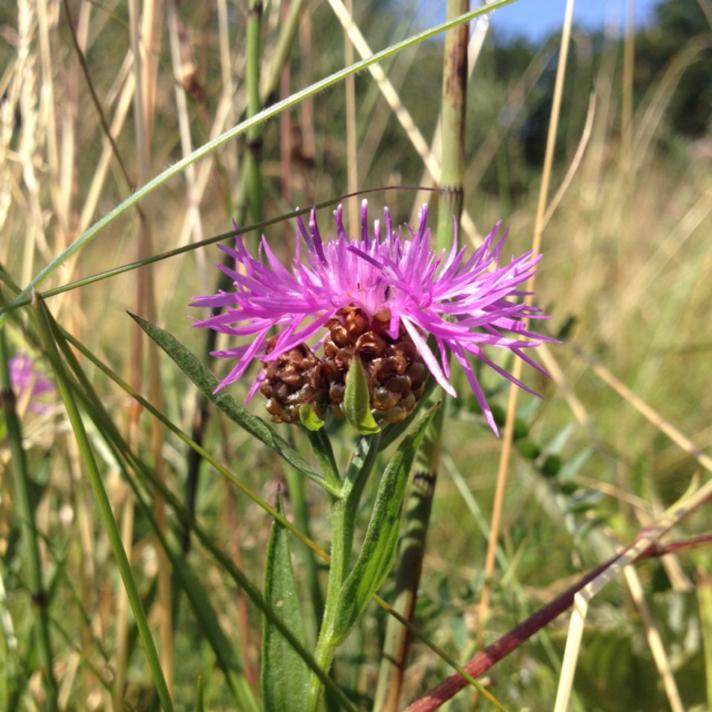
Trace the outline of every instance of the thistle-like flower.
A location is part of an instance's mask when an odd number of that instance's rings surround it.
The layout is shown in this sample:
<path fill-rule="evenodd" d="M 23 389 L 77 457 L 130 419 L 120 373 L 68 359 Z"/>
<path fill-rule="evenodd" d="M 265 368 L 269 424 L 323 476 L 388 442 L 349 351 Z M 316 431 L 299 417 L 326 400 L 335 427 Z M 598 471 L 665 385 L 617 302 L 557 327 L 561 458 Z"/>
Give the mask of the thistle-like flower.
<path fill-rule="evenodd" d="M 543 370 L 524 351 L 550 339 L 528 329 L 528 319 L 545 318 L 537 308 L 524 304 L 521 286 L 533 275 L 539 258 L 528 252 L 503 264 L 501 258 L 506 236 L 498 223 L 469 258 L 455 233 L 451 249 L 437 253 L 431 248 L 426 205 L 421 209 L 417 231 L 407 227 L 407 235 L 394 228 L 386 207 L 383 226 L 377 219 L 369 231 L 366 200 L 362 204 L 360 237 L 347 238 L 340 205 L 335 209 L 336 239 L 324 243 L 317 225 L 315 209 L 311 211 L 308 229 L 298 216 L 295 253 L 290 270 L 278 260 L 263 235 L 256 258 L 251 255 L 238 235 L 235 248 L 220 247 L 236 261 L 235 270 L 220 264 L 220 269 L 234 281 L 234 290 L 195 298 L 191 305 L 222 311 L 193 324 L 246 340 L 241 344 L 213 354 L 236 362 L 216 391 L 239 379 L 255 359 L 264 366 L 247 395 L 249 401 L 259 389 L 267 398 L 267 409 L 276 421 L 295 422 L 304 403 L 339 412 L 349 365 L 355 355 L 360 358 L 368 379 L 371 406 L 388 422 L 402 420 L 422 398 L 427 371 L 445 391 L 456 397 L 451 381 L 450 354 L 460 364 L 491 429 L 498 431 L 470 359 L 476 358 L 522 389 L 530 390 L 484 353 L 486 348 L 504 348 L 539 371 Z M 303 260 L 300 239 L 306 247 Z"/>
<path fill-rule="evenodd" d="M 42 397 L 55 390 L 54 384 L 40 373 L 36 368 L 31 358 L 25 354 L 18 354 L 10 359 L 9 364 L 10 382 L 14 393 L 19 402 L 27 402 L 27 407 L 31 412 L 38 413 L 46 412 L 48 405 L 42 401 Z"/>

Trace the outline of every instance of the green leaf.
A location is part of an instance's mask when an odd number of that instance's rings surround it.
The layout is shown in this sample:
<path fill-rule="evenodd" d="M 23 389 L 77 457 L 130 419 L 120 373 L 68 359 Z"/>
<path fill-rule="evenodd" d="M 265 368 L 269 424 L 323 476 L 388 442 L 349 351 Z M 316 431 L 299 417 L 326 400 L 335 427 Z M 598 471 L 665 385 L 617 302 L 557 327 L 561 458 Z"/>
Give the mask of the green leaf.
<path fill-rule="evenodd" d="M 380 429 L 371 412 L 369 391 L 366 374 L 359 357 L 353 357 L 346 379 L 346 386 L 344 395 L 343 408 L 345 417 L 361 434 L 370 435 L 377 433 Z"/>
<path fill-rule="evenodd" d="M 263 701 L 266 712 L 301 712 L 305 707 L 308 669 L 302 658 L 274 625 L 269 616 L 265 616 L 262 648 L 261 681 Z M 264 598 L 297 639 L 304 644 L 304 628 L 296 585 L 291 564 L 287 530 L 275 520 L 268 545 L 265 575 Z M 277 509 L 282 511 L 278 500 Z"/>
<path fill-rule="evenodd" d="M 317 431 L 324 427 L 325 423 L 317 413 L 313 405 L 309 403 L 305 403 L 300 407 L 299 412 L 300 421 L 304 427 L 313 432 Z"/>
<path fill-rule="evenodd" d="M 400 524 L 400 515 L 410 468 L 425 435 L 428 426 L 436 410 L 440 407 L 439 402 L 424 413 L 413 429 L 403 440 L 387 466 L 381 478 L 371 516 L 360 552 L 349 574 L 341 587 L 337 618 L 334 625 L 336 640 L 342 640 L 356 621 L 366 604 L 381 586 L 392 567 L 395 558 Z"/>
<path fill-rule="evenodd" d="M 264 598 L 260 590 L 250 580 L 242 570 L 235 565 L 231 557 L 218 546 L 168 487 L 157 478 L 150 469 L 128 446 L 117 434 L 116 443 L 123 443 L 115 454 L 142 478 L 148 481 L 152 487 L 158 490 L 184 526 L 190 528 L 204 547 L 257 608 L 274 619 L 274 623 L 308 666 L 339 701 L 342 707 L 350 712 L 356 712 L 355 707 L 328 675 L 316 662 L 312 653 L 295 637 L 290 629 L 276 616 L 272 607 Z M 98 358 L 78 340 L 54 322 L 50 313 L 45 307 L 44 315 L 51 324 L 57 339 L 66 340 L 102 372 L 164 424 L 175 434 L 188 443 L 192 442 L 185 434 L 137 393 L 110 368 Z M 201 454 L 219 472 L 227 477 L 275 520 L 281 521 L 282 525 L 307 546 L 312 547 L 313 543 L 297 529 L 292 526 L 277 510 L 245 487 L 236 476 L 210 457 L 209 453 L 201 450 Z M 112 432 L 117 433 L 116 429 L 112 427 Z M 81 398 L 83 392 L 77 391 Z"/>
<path fill-rule="evenodd" d="M 299 454 L 262 419 L 250 413 L 236 402 L 232 397 L 223 391 L 217 394 L 213 393 L 218 384 L 217 380 L 199 360 L 195 355 L 191 352 L 171 334 L 136 315 L 129 314 L 143 330 L 171 358 L 186 376 L 195 384 L 198 389 L 232 420 L 259 440 L 271 448 L 286 461 L 305 476 L 324 486 L 325 484 L 323 477 L 303 460 Z"/>

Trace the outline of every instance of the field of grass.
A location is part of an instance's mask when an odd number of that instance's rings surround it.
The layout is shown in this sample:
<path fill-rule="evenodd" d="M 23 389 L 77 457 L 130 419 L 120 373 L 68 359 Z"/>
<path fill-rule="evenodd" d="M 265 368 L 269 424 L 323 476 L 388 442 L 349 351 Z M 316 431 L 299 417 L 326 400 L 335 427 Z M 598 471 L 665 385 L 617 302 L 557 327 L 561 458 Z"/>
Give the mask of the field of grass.
<path fill-rule="evenodd" d="M 302 0 L 197 4 L 22 0 L 0 10 L 0 387 L 0 710 L 335 712 L 340 709 L 378 712 L 488 709 L 598 712 L 712 709 L 711 379 L 712 329 L 712 138 L 679 131 L 679 91 L 702 60 L 709 62 L 712 11 L 708 0 L 683 3 L 706 24 L 650 75 L 640 62 L 659 29 L 592 36 L 568 24 L 539 46 L 499 43 L 485 16 L 470 21 L 466 110 L 442 72 L 465 51 L 438 33 L 398 45 L 425 30 L 415 3 Z M 252 248 L 260 231 L 285 263 L 294 246 L 294 208 L 318 205 L 322 235 L 334 235 L 332 207 L 343 200 L 347 229 L 357 236 L 360 199 L 367 197 L 372 217 L 389 205 L 396 224 L 415 224 L 420 203 L 430 202 L 432 228 L 442 246 L 455 216 L 469 254 L 500 218 L 510 231 L 503 259 L 533 248 L 541 254 L 532 298 L 551 317 L 536 328 L 558 339 L 533 351 L 549 378 L 525 366 L 521 379 L 542 398 L 519 391 L 482 363 L 477 372 L 500 428 L 498 439 L 490 430 L 460 368 L 452 366 L 457 397 L 434 417 L 414 461 L 404 498 L 397 555 L 380 539 L 374 546 L 391 562 L 330 660 L 316 645 L 327 589 L 336 497 L 329 490 L 328 440 L 340 472 L 372 439 L 337 418 L 312 434 L 302 425 L 272 425 L 260 396 L 240 409 L 257 367 L 215 400 L 207 369 L 222 379 L 231 365 L 209 358 L 211 332 L 191 327 L 206 311 L 188 306 L 193 297 L 217 291 L 221 240 L 230 242 L 233 219 Z M 369 521 L 385 532 L 389 519 L 376 520 L 384 470 L 419 439 L 386 426 L 373 471 L 356 503 L 352 564 L 356 568 Z M 560 617 L 530 627 L 505 658 L 490 667 L 478 653 L 622 551 Z M 20 353 L 33 359 L 35 384 L 12 384 L 7 364 Z M 474 676 L 438 700 L 425 694 L 463 667 Z M 390 608 L 411 621 L 410 645 L 399 647 L 403 629 Z M 385 47 L 379 62 L 337 74 Z M 31 388 L 45 377 L 54 388 L 34 401 Z M 448 0 L 448 17 L 466 12 L 469 2 Z M 517 368 L 507 349 L 495 361 L 510 372 Z M 320 703 L 315 666 L 330 680 Z M 297 649 L 280 634 L 285 625 L 301 645 Z M 415 475 L 431 475 L 432 493 Z M 127 311 L 146 319 L 143 331 Z M 235 345 L 221 334 L 216 347 Z"/>

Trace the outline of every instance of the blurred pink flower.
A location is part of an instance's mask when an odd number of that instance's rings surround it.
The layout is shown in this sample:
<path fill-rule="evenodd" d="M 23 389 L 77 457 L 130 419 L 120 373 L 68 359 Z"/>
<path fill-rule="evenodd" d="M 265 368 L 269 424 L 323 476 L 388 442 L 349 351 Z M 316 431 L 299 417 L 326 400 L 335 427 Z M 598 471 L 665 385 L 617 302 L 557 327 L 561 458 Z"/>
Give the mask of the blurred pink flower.
<path fill-rule="evenodd" d="M 28 399 L 28 409 L 35 413 L 42 413 L 48 409 L 48 405 L 42 402 L 42 397 L 55 390 L 54 384 L 40 373 L 35 367 L 31 358 L 25 354 L 18 354 L 10 359 L 9 366 L 11 384 L 17 400 Z"/>

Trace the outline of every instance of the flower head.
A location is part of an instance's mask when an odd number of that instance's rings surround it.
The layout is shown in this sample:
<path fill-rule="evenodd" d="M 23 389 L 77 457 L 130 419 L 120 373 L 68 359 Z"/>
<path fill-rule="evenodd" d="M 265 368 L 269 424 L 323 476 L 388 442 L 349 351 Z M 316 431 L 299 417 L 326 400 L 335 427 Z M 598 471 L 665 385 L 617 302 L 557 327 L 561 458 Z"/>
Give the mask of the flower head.
<path fill-rule="evenodd" d="M 338 406 L 339 387 L 343 390 L 344 374 L 353 355 L 357 353 L 367 367 L 373 407 L 386 413 L 401 408 L 390 420 L 403 418 L 420 398 L 426 368 L 445 391 L 456 396 L 450 377 L 450 354 L 461 365 L 490 427 L 496 432 L 494 420 L 470 360 L 473 356 L 521 388 L 527 388 L 485 354 L 485 348 L 504 348 L 537 369 L 542 370 L 524 351 L 548 339 L 528 329 L 527 320 L 544 317 L 539 310 L 522 302 L 522 285 L 533 276 L 539 257 L 528 252 L 504 264 L 501 257 L 507 235 L 497 224 L 479 247 L 468 257 L 455 232 L 452 248 L 439 252 L 432 250 L 426 205 L 421 210 L 416 231 L 407 226 L 407 234 L 394 228 L 388 211 L 369 230 L 366 201 L 362 203 L 360 236 L 354 240 L 345 234 L 341 205 L 335 209 L 336 239 L 326 242 L 320 236 L 315 210 L 311 211 L 308 229 L 298 216 L 295 255 L 289 268 L 280 263 L 263 235 L 256 258 L 251 255 L 238 235 L 235 248 L 220 247 L 236 261 L 235 270 L 221 264 L 220 269 L 234 281 L 234 290 L 195 298 L 191 306 L 213 308 L 213 315 L 193 324 L 244 339 L 243 343 L 213 354 L 236 362 L 217 390 L 239 379 L 256 358 L 266 366 L 248 392 L 248 400 L 260 389 L 270 398 L 278 419 L 293 419 L 281 406 L 321 400 L 326 392 L 329 404 Z M 308 345 L 324 348 L 324 359 L 318 359 Z"/>
<path fill-rule="evenodd" d="M 54 384 L 40 373 L 35 367 L 31 358 L 25 354 L 18 354 L 10 359 L 9 364 L 10 380 L 15 397 L 21 401 L 26 401 L 28 409 L 35 413 L 41 413 L 47 411 L 47 405 L 41 401 L 43 396 L 54 391 Z"/>

